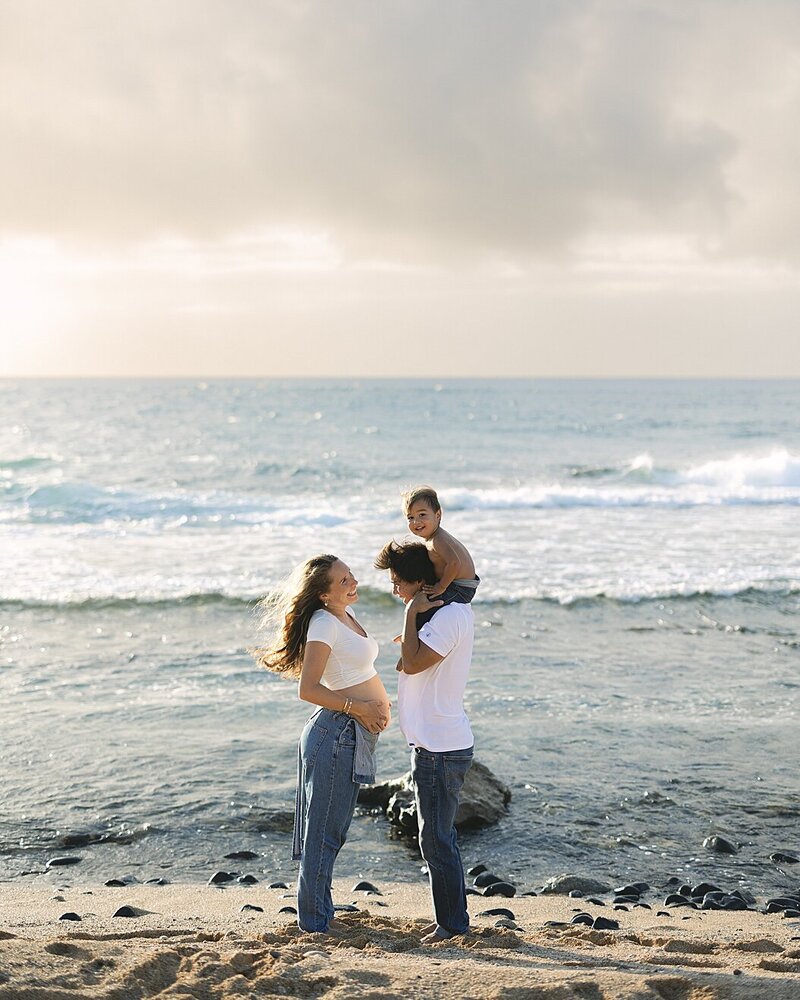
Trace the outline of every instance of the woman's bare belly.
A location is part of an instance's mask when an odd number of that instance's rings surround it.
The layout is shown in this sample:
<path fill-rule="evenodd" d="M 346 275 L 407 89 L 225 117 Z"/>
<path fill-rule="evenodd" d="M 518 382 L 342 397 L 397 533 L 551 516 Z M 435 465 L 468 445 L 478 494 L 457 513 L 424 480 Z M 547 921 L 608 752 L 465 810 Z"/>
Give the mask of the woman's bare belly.
<path fill-rule="evenodd" d="M 341 695 L 346 698 L 352 698 L 365 701 L 377 701 L 387 705 L 389 704 L 389 698 L 380 677 L 377 674 L 372 677 L 359 683 L 346 687 L 336 689 L 336 693 Z"/>

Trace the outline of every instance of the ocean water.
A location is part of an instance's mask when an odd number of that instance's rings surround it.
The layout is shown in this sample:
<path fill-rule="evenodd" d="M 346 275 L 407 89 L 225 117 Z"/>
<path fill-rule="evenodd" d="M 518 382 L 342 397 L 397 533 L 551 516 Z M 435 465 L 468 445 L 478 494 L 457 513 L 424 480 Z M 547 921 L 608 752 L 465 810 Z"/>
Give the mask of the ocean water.
<path fill-rule="evenodd" d="M 294 685 L 256 669 L 246 649 L 258 641 L 254 604 L 302 559 L 329 550 L 347 561 L 362 584 L 357 614 L 382 645 L 378 665 L 390 695 L 396 690 L 393 645 L 403 612 L 371 560 L 387 538 L 406 536 L 399 492 L 424 481 L 440 491 L 446 527 L 469 545 L 483 581 L 476 603 L 476 647 L 467 705 L 476 737 L 476 755 L 510 785 L 514 798 L 502 824 L 461 838 L 466 862 L 485 860 L 526 887 L 566 870 L 612 879 L 713 878 L 767 892 L 797 884 L 800 871 L 770 862 L 769 853 L 800 849 L 798 722 L 800 703 L 800 383 L 700 381 L 121 381 L 0 381 L 0 879 L 65 879 L 65 873 L 40 874 L 48 857 L 71 852 L 84 859 L 68 876 L 90 882 L 122 874 L 204 881 L 232 850 L 255 849 L 254 873 L 293 877 L 287 823 L 293 803 L 297 736 L 310 709 L 297 700 Z M 411 844 L 392 838 L 382 817 L 357 816 L 336 871 L 393 878 L 417 877 L 420 863 Z M 380 740 L 381 777 L 406 770 L 407 752 L 396 724 Z M 711 855 L 701 843 L 716 832 L 741 845 L 735 856 Z"/>

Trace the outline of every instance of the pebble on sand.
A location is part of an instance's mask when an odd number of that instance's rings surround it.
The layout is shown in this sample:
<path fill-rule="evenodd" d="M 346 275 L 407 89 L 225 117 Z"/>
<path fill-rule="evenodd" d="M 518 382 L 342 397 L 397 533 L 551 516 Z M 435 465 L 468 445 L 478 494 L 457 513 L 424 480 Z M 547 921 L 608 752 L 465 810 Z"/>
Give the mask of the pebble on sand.
<path fill-rule="evenodd" d="M 516 893 L 516 888 L 510 883 L 503 881 L 499 881 L 488 885 L 484 890 L 483 895 L 487 897 L 500 895 L 508 898 L 513 897 Z"/>
<path fill-rule="evenodd" d="M 382 895 L 379 889 L 373 884 L 371 882 L 362 880 L 354 885 L 352 891 L 355 892 L 361 891 L 378 895 Z"/>
<path fill-rule="evenodd" d="M 207 885 L 220 885 L 234 880 L 235 876 L 234 874 L 222 871 L 218 871 L 212 875 L 208 881 Z"/>

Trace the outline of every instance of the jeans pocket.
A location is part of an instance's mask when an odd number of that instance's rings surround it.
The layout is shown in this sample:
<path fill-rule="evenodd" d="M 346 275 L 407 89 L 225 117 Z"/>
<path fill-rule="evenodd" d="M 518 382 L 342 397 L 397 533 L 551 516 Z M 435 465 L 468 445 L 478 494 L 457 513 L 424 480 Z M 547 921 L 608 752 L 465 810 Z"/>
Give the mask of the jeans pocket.
<path fill-rule="evenodd" d="M 444 772 L 445 784 L 448 791 L 452 793 L 458 793 L 462 788 L 466 775 L 473 761 L 473 753 L 467 754 L 448 754 L 444 755 Z"/>
<path fill-rule="evenodd" d="M 337 740 L 338 748 L 342 749 L 355 747 L 356 743 L 355 728 L 354 729 L 355 723 L 348 722 L 342 730 Z"/>
<path fill-rule="evenodd" d="M 301 744 L 301 756 L 306 766 L 312 766 L 317 755 L 328 735 L 328 729 L 316 723 L 315 723 L 304 731 Z"/>

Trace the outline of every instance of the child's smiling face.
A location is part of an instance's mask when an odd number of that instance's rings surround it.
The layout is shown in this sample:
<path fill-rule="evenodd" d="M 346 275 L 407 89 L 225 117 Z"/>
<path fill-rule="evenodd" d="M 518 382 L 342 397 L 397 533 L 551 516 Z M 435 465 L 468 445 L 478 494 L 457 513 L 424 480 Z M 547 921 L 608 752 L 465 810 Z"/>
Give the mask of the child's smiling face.
<path fill-rule="evenodd" d="M 435 533 L 439 526 L 441 517 L 441 511 L 434 511 L 430 505 L 423 501 L 417 501 L 407 512 L 407 519 L 410 532 L 416 536 L 427 540 Z"/>

